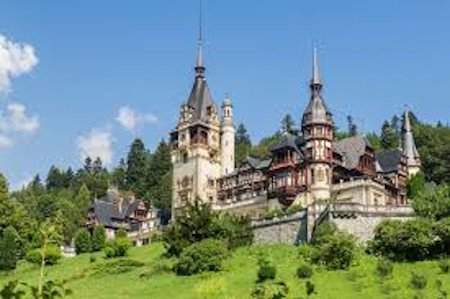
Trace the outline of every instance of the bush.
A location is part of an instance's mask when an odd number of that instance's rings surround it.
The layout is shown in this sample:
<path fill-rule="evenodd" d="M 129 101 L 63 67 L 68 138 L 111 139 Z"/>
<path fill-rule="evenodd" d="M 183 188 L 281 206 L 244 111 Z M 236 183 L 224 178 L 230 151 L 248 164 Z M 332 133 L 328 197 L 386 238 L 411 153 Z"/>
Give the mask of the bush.
<path fill-rule="evenodd" d="M 425 276 L 421 274 L 418 274 L 414 272 L 412 272 L 410 282 L 412 288 L 420 290 L 425 288 L 427 284 L 427 280 Z"/>
<path fill-rule="evenodd" d="M 325 222 L 321 224 L 314 230 L 313 234 L 312 243 L 315 245 L 320 245 L 327 242 L 328 239 L 332 236 L 336 235 L 338 231 L 337 227 L 334 223 L 330 222 Z"/>
<path fill-rule="evenodd" d="M 91 251 L 91 237 L 89 232 L 84 228 L 83 228 L 79 230 L 78 231 L 75 237 L 75 249 L 77 254 L 87 253 Z"/>
<path fill-rule="evenodd" d="M 125 259 L 119 259 L 100 264 L 95 267 L 95 274 L 102 274 L 100 275 L 109 274 L 119 274 L 131 271 L 137 268 L 143 267 L 144 263 L 137 261 L 129 259 L 123 258 Z"/>
<path fill-rule="evenodd" d="M 209 205 L 202 204 L 197 200 L 193 203 L 189 203 L 183 209 L 181 214 L 177 216 L 174 224 L 164 233 L 163 238 L 169 256 L 179 256 L 184 249 L 192 244 L 196 243 L 205 239 L 220 239 L 225 241 L 230 250 L 240 246 L 251 244 L 253 237 L 253 232 L 251 227 L 249 218 L 243 216 L 223 214 L 213 211 Z"/>
<path fill-rule="evenodd" d="M 97 260 L 97 256 L 95 254 L 91 254 L 93 255 L 90 255 L 89 260 L 90 263 L 95 263 Z"/>
<path fill-rule="evenodd" d="M 434 245 L 433 252 L 434 256 L 445 255 L 446 255 L 450 254 L 450 217 L 448 217 L 440 220 L 434 223 L 433 224 L 432 230 L 435 237 L 436 242 Z"/>
<path fill-rule="evenodd" d="M 286 298 L 289 292 L 289 289 L 286 283 L 282 281 L 278 281 L 280 282 L 269 282 L 262 284 L 258 284 L 253 290 L 251 294 L 252 298 L 263 299 L 273 299 Z"/>
<path fill-rule="evenodd" d="M 393 265 L 391 261 L 383 258 L 379 258 L 377 264 L 376 269 L 377 275 L 383 278 L 387 277 L 391 275 L 393 271 Z"/>
<path fill-rule="evenodd" d="M 0 270 L 11 270 L 16 268 L 17 263 L 19 255 L 19 248 L 18 244 L 19 236 L 17 232 L 14 227 L 11 226 L 4 229 L 3 233 L 0 237 Z"/>
<path fill-rule="evenodd" d="M 105 228 L 102 226 L 98 226 L 94 228 L 92 236 L 92 251 L 102 251 L 105 246 L 106 241 L 106 237 Z"/>
<path fill-rule="evenodd" d="M 449 273 L 450 269 L 450 265 L 447 259 L 446 258 L 442 258 L 438 261 L 438 265 L 440 269 L 442 272 L 443 273 Z"/>
<path fill-rule="evenodd" d="M 269 260 L 265 258 L 259 258 L 258 261 L 258 266 L 259 266 L 257 274 L 257 282 L 263 282 L 267 280 L 271 280 L 275 279 L 277 272 L 277 270 L 275 266 Z"/>
<path fill-rule="evenodd" d="M 305 286 L 305 290 L 306 294 L 308 297 L 315 293 L 315 286 L 312 282 L 308 280 L 307 282 L 306 280 Z"/>
<path fill-rule="evenodd" d="M 124 228 L 120 228 L 116 231 L 115 236 L 117 238 L 127 238 L 128 234 L 127 236 L 127 232 Z"/>
<path fill-rule="evenodd" d="M 303 244 L 298 246 L 298 253 L 299 257 L 305 261 L 310 261 L 311 259 L 312 254 L 313 250 L 313 247 L 309 245 Z"/>
<path fill-rule="evenodd" d="M 128 251 L 131 246 L 131 242 L 129 239 L 125 238 L 117 238 L 110 240 L 106 243 L 105 250 L 105 254 L 106 258 L 110 258 L 123 257 L 127 255 Z"/>
<path fill-rule="evenodd" d="M 46 247 L 45 256 L 45 264 L 48 265 L 55 265 L 62 257 L 61 250 L 59 249 L 57 245 L 56 245 L 51 244 Z M 30 251 L 26 254 L 26 260 L 31 263 L 40 265 L 42 260 L 42 252 L 40 248 L 37 248 Z"/>
<path fill-rule="evenodd" d="M 300 265 L 297 270 L 297 277 L 301 279 L 311 278 L 313 274 L 313 270 L 311 266 L 307 264 L 304 263 Z"/>
<path fill-rule="evenodd" d="M 222 241 L 211 239 L 206 239 L 191 245 L 184 249 L 178 260 L 174 266 L 173 271 L 178 275 L 191 275 L 208 271 L 217 272 L 222 269 L 222 262 L 228 253 L 227 246 Z"/>
<path fill-rule="evenodd" d="M 314 263 L 324 265 L 327 269 L 331 270 L 342 269 L 347 269 L 350 265 L 354 258 L 355 254 L 355 247 L 356 247 L 354 239 L 352 236 L 341 233 L 335 233 L 337 234 L 325 238 L 321 241 L 320 245 L 315 248 L 311 258 Z"/>

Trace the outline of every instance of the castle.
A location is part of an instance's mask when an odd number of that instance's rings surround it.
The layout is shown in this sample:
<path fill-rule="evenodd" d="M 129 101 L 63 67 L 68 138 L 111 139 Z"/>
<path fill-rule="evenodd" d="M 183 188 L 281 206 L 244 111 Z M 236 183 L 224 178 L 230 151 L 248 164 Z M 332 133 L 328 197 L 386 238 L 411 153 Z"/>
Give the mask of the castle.
<path fill-rule="evenodd" d="M 326 210 L 332 219 L 351 219 L 340 224 L 345 229 L 354 232 L 356 226 L 373 226 L 384 218 L 411 217 L 412 213 L 406 197 L 406 181 L 408 177 L 418 172 L 421 166 L 420 158 L 414 142 L 408 112 L 405 111 L 402 132 L 402 148 L 386 151 L 376 151 L 362 134 L 336 141 L 333 117 L 322 96 L 323 85 L 319 70 L 317 51 L 313 52 L 313 70 L 310 85 L 310 98 L 301 120 L 301 131 L 297 136 L 284 131 L 278 143 L 270 147 L 271 155 L 262 159 L 249 157 L 240 165 L 235 166 L 235 129 L 233 121 L 233 106 L 229 98 L 224 99 L 220 112 L 212 98 L 205 75 L 201 39 L 199 39 L 194 83 L 187 101 L 182 104 L 177 126 L 171 133 L 171 152 L 173 167 L 173 215 L 188 202 L 197 198 L 212 205 L 213 209 L 248 215 L 257 222 L 269 210 L 284 208 L 297 204 L 305 209 L 304 217 L 308 225 L 308 238 L 312 233 L 312 227 Z M 365 224 L 357 223 L 358 216 Z M 363 233 L 362 239 L 369 238 Z M 329 211 L 332 202 L 333 212 Z"/>

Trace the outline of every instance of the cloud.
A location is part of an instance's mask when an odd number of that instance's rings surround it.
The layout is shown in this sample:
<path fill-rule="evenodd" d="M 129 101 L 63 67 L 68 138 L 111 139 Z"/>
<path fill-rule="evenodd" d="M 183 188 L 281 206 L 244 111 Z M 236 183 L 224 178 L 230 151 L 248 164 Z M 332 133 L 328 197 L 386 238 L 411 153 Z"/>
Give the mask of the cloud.
<path fill-rule="evenodd" d="M 37 65 L 38 61 L 34 47 L 28 44 L 18 43 L 8 39 L 4 36 L 0 34 L 0 93 L 5 93 L 11 91 L 11 79 L 30 72 Z"/>
<path fill-rule="evenodd" d="M 100 158 L 105 165 L 109 165 L 112 161 L 113 151 L 113 145 L 114 139 L 110 131 L 106 130 L 93 129 L 88 133 L 79 137 L 78 140 L 78 147 L 80 151 L 80 158 L 83 163 L 88 156 L 95 160 L 96 158 Z"/>
<path fill-rule="evenodd" d="M 4 114 L 0 112 L 0 131 L 9 132 L 23 132 L 32 133 L 36 131 L 39 127 L 39 120 L 37 115 L 28 116 L 26 112 L 26 108 L 23 104 L 17 103 L 9 103 Z"/>
<path fill-rule="evenodd" d="M 132 108 L 125 106 L 119 109 L 117 118 L 115 119 L 127 130 L 133 130 L 137 127 L 145 124 L 146 123 L 156 123 L 158 120 L 156 116 L 150 113 L 144 114 L 134 111 Z"/>
<path fill-rule="evenodd" d="M 0 135 L 0 149 L 5 148 L 7 148 L 12 147 L 13 143 L 13 142 L 10 137 L 4 136 L 6 135 Z"/>

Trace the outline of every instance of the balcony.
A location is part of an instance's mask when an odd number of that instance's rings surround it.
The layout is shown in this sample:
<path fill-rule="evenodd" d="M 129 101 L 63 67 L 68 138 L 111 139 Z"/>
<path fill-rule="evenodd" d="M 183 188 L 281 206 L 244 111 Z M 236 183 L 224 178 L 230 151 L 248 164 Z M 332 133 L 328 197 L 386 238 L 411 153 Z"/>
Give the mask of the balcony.
<path fill-rule="evenodd" d="M 281 186 L 283 187 L 278 187 L 274 189 L 271 189 L 268 193 L 268 197 L 271 198 L 278 198 L 280 202 L 284 204 L 288 204 L 292 203 L 295 199 L 295 198 L 300 192 L 304 191 L 305 187 L 304 186 L 298 187 L 300 186 Z"/>

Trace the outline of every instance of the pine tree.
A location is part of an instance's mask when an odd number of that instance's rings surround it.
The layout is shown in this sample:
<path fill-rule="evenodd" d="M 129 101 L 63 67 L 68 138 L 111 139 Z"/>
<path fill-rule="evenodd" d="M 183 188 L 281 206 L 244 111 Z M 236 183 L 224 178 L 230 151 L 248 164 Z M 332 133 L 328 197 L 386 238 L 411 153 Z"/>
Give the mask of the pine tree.
<path fill-rule="evenodd" d="M 81 213 L 84 215 L 92 204 L 91 195 L 91 193 L 88 187 L 84 184 L 83 184 L 78 191 L 76 195 L 74 200 Z"/>
<path fill-rule="evenodd" d="M 1 172 L 0 174 L 0 203 L 5 201 L 7 200 L 9 196 L 8 183 L 6 178 Z"/>
<path fill-rule="evenodd" d="M 130 148 L 127 158 L 127 163 L 126 180 L 128 189 L 134 192 L 138 197 L 142 197 L 146 193 L 145 182 L 146 178 L 147 162 L 147 153 L 144 144 L 140 138 L 136 138 L 133 142 Z"/>
<path fill-rule="evenodd" d="M 401 129 L 400 122 L 400 118 L 396 115 L 394 115 L 391 120 L 391 125 L 395 133 L 400 133 Z"/>
<path fill-rule="evenodd" d="M 91 252 L 92 246 L 91 241 L 91 237 L 89 233 L 86 229 L 82 228 L 77 233 L 75 239 L 75 249 L 77 254 Z"/>
<path fill-rule="evenodd" d="M 16 268 L 17 263 L 19 255 L 19 251 L 18 242 L 19 236 L 15 228 L 10 226 L 4 230 L 0 239 L 0 270 L 11 270 Z"/>
<path fill-rule="evenodd" d="M 98 226 L 94 228 L 92 236 L 92 251 L 100 251 L 105 247 L 106 237 L 105 228 L 102 226 Z"/>
<path fill-rule="evenodd" d="M 381 135 L 380 140 L 381 138 L 381 144 L 382 148 L 386 150 L 393 149 L 398 146 L 398 139 L 391 125 L 388 121 L 385 121 L 382 126 Z"/>
<path fill-rule="evenodd" d="M 47 175 L 46 182 L 46 186 L 48 190 L 58 190 L 64 187 L 64 178 L 62 173 L 60 169 L 54 165 L 52 165 Z"/>
<path fill-rule="evenodd" d="M 293 117 L 288 113 L 282 118 L 281 125 L 282 131 L 285 132 L 296 135 L 298 131 L 295 127 L 295 123 Z"/>
<path fill-rule="evenodd" d="M 249 155 L 251 148 L 251 140 L 246 128 L 243 123 L 240 123 L 236 131 L 235 142 L 235 162 L 236 166 L 239 166 L 245 158 Z"/>
<path fill-rule="evenodd" d="M 348 130 L 348 135 L 351 136 L 356 136 L 358 133 L 357 125 L 354 123 L 353 119 L 354 118 L 350 115 L 347 116 Z"/>
<path fill-rule="evenodd" d="M 172 187 L 172 175 L 171 177 L 172 169 L 170 150 L 169 145 L 163 140 L 162 140 L 151 157 L 147 173 L 147 180 L 146 184 L 148 192 L 147 196 L 151 201 L 154 206 L 160 209 L 167 209 L 171 207 Z"/>

